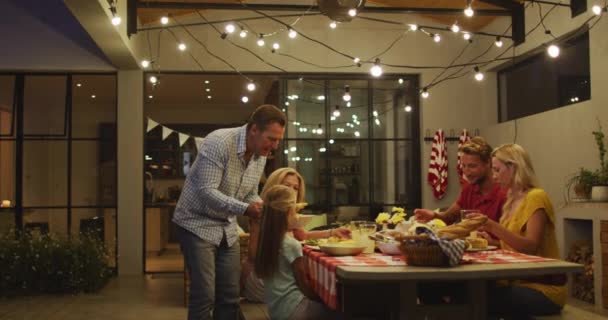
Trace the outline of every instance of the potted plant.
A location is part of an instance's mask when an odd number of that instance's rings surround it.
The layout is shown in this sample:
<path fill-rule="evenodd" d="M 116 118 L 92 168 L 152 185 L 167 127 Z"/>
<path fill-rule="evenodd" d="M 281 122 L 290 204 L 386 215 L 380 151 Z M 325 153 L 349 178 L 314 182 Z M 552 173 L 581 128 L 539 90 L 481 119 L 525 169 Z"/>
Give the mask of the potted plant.
<path fill-rule="evenodd" d="M 572 189 L 577 197 L 574 199 L 587 200 L 590 198 L 594 201 L 608 201 L 608 164 L 605 160 L 606 152 L 604 141 L 605 136 L 599 119 L 598 120 L 598 130 L 592 132 L 598 149 L 600 162 L 600 167 L 594 171 L 588 169 L 582 168 L 568 180 L 567 187 L 568 193 Z"/>

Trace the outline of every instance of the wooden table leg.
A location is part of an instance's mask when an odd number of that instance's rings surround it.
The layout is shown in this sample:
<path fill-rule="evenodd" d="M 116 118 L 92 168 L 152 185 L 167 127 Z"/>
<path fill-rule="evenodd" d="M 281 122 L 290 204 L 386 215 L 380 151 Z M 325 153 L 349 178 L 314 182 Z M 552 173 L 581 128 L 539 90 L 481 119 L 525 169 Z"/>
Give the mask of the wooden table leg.
<path fill-rule="evenodd" d="M 487 281 L 483 280 L 476 279 L 468 281 L 469 292 L 469 296 L 471 309 L 471 313 L 472 319 L 482 320 L 487 318 L 487 297 L 486 282 Z"/>
<path fill-rule="evenodd" d="M 403 320 L 408 319 L 416 319 L 417 297 L 417 283 L 414 281 L 405 281 L 400 283 L 400 300 L 399 315 L 399 319 Z"/>

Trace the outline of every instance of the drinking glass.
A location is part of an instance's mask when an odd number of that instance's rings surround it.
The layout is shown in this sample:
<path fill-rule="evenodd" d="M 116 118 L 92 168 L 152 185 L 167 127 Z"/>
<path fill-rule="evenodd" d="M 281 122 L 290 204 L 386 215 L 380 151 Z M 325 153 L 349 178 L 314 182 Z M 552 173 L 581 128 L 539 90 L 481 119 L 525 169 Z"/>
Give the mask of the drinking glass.
<path fill-rule="evenodd" d="M 370 254 L 374 252 L 375 245 L 375 241 L 368 237 L 376 232 L 376 224 L 372 222 L 366 222 L 361 224 L 360 224 L 358 229 L 359 231 L 359 240 L 358 242 L 362 245 L 367 247 L 362 253 Z"/>

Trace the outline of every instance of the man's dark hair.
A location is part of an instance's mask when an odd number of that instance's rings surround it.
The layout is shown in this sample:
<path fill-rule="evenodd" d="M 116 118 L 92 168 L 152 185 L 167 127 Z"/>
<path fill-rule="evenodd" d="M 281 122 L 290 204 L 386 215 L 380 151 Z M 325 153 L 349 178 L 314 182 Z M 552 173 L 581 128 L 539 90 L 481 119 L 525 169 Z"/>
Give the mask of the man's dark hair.
<path fill-rule="evenodd" d="M 274 122 L 278 123 L 280 126 L 285 127 L 286 122 L 286 118 L 283 112 L 274 105 L 265 104 L 257 107 L 248 120 L 248 130 L 252 124 L 256 124 L 257 128 L 262 131 L 265 131 L 268 125 L 272 124 Z"/>

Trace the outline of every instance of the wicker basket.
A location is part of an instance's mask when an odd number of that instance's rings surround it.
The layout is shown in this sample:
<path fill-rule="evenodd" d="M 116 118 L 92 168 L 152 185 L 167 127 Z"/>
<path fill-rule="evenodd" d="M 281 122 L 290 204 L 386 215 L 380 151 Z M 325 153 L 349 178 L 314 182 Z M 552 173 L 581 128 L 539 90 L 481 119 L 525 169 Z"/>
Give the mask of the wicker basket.
<path fill-rule="evenodd" d="M 406 260 L 408 265 L 419 266 L 449 266 L 449 260 L 440 247 L 437 242 L 429 238 L 428 235 L 419 235 L 415 236 L 406 236 L 401 238 L 401 243 L 400 248 Z"/>

